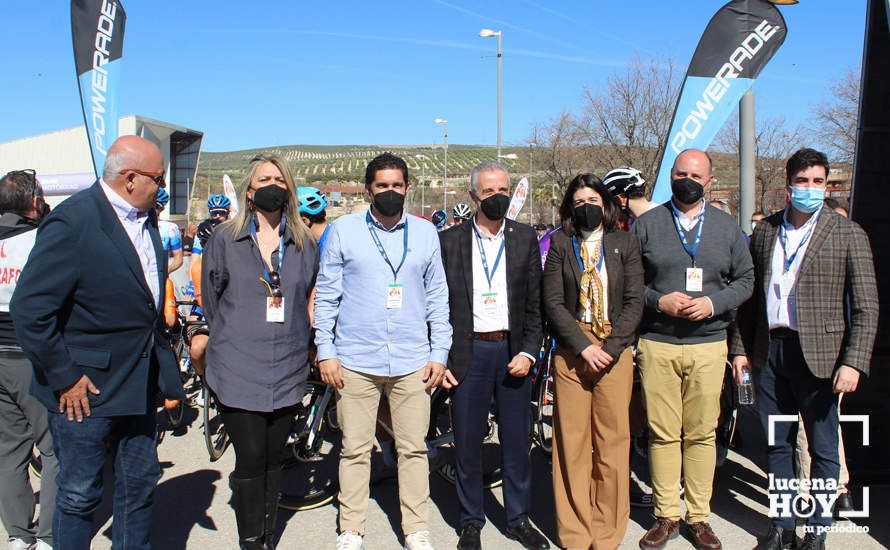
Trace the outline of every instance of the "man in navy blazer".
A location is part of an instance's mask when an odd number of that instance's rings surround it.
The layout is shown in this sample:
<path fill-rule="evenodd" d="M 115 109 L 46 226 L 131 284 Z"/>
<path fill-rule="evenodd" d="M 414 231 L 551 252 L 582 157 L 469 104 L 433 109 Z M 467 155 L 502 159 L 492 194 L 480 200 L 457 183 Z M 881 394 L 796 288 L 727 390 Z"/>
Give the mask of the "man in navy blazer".
<path fill-rule="evenodd" d="M 115 464 L 113 547 L 148 550 L 153 492 L 161 474 L 155 445 L 157 392 L 174 399 L 183 398 L 178 371 L 161 315 L 166 263 L 153 209 L 158 188 L 164 184 L 163 157 L 155 144 L 135 136 L 124 136 L 110 146 L 101 180 L 65 201 L 48 216 L 38 230 L 35 246 L 21 275 L 10 307 L 20 344 L 35 368 L 31 392 L 50 410 L 49 423 L 59 464 L 54 530 L 63 548 L 88 550 L 93 533 L 92 518 L 101 501 L 103 468 L 108 444 L 112 445 Z"/>

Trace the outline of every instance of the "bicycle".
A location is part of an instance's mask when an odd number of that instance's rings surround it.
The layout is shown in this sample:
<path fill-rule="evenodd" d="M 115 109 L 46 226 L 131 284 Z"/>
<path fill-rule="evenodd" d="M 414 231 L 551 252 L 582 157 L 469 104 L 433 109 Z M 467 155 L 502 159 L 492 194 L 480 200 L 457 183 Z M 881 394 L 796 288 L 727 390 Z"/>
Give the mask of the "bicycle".
<path fill-rule="evenodd" d="M 294 511 L 308 510 L 329 504 L 338 492 L 337 471 L 339 463 L 340 437 L 333 388 L 322 383 L 313 368 L 303 398 L 294 419 L 292 441 L 288 446 L 279 507 Z M 455 483 L 456 471 L 454 464 L 454 435 L 452 425 L 450 392 L 441 388 L 435 390 L 431 397 L 430 421 L 426 437 L 430 469 L 451 483 Z M 488 433 L 483 444 L 483 484 L 490 489 L 502 483 L 499 442 L 497 438 L 497 424 L 494 415 L 490 413 Z M 377 424 L 389 437 L 394 437 L 392 427 L 378 416 Z M 395 465 L 394 450 L 390 456 L 384 455 L 384 462 Z"/>
<path fill-rule="evenodd" d="M 201 314 L 196 300 L 176 300 L 177 329 L 173 344 L 174 353 L 180 368 L 180 373 L 188 403 L 202 408 L 202 424 L 205 444 L 211 463 L 219 460 L 225 452 L 229 443 L 229 437 L 221 418 L 217 397 L 205 384 L 202 376 L 198 375 L 191 362 L 189 341 L 196 328 L 206 327 L 206 322 Z M 181 403 L 174 409 L 164 408 L 170 425 L 174 429 L 182 423 L 185 403 Z"/>
<path fill-rule="evenodd" d="M 556 339 L 548 335 L 539 355 L 538 368 L 534 374 L 531 410 L 532 420 L 532 442 L 542 449 L 548 455 L 552 455 L 553 433 L 553 414 L 555 401 L 553 359 L 556 347 Z"/>

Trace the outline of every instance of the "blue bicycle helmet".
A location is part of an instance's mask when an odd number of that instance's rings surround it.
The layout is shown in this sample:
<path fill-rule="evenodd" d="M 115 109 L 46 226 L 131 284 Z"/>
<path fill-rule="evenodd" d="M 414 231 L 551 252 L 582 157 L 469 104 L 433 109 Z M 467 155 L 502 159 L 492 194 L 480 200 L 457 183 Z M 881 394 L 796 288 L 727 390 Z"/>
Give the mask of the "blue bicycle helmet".
<path fill-rule="evenodd" d="M 225 195 L 221 194 L 214 194 L 208 198 L 207 205 L 208 209 L 211 213 L 215 212 L 223 211 L 227 213 L 229 210 L 231 205 L 231 201 Z"/>
<path fill-rule="evenodd" d="M 165 188 L 159 188 L 156 198 L 156 204 L 157 208 L 162 209 L 166 206 L 170 199 L 169 193 L 167 192 Z"/>
<path fill-rule="evenodd" d="M 444 227 L 447 220 L 447 213 L 442 210 L 438 210 L 432 213 L 431 219 L 432 223 L 437 227 L 435 228 L 440 228 Z"/>
<path fill-rule="evenodd" d="M 297 190 L 297 196 L 299 204 L 299 213 L 307 215 L 315 215 L 323 211 L 328 204 L 322 193 L 317 189 L 313 187 L 299 187 Z"/>

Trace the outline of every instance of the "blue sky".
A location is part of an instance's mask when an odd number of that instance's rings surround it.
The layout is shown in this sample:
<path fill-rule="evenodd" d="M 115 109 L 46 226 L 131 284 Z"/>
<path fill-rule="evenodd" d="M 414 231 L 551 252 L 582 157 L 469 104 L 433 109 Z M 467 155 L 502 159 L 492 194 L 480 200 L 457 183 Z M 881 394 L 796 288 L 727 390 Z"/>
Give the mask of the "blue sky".
<path fill-rule="evenodd" d="M 220 1 L 124 0 L 127 18 L 120 114 L 135 113 L 205 131 L 204 150 L 219 151 L 287 144 L 409 144 L 442 142 L 441 127 L 433 123 L 434 117 L 448 117 L 450 143 L 494 144 L 496 140 L 496 39 L 476 36 L 483 26 L 503 30 L 503 143 L 523 144 L 532 125 L 579 106 L 584 84 L 595 89 L 635 56 L 668 55 L 685 68 L 708 21 L 724 2 L 689 0 L 548 1 L 544 0 L 485 1 L 453 0 L 384 1 Z M 11 3 L 4 4 L 0 45 L 2 70 L 0 142 L 83 123 L 74 71 L 68 0 Z M 793 124 L 804 120 L 813 105 L 828 94 L 829 80 L 861 62 L 865 13 L 865 1 L 802 0 L 800 5 L 781 7 L 789 29 L 785 43 L 754 85 L 759 116 L 785 115 Z"/>

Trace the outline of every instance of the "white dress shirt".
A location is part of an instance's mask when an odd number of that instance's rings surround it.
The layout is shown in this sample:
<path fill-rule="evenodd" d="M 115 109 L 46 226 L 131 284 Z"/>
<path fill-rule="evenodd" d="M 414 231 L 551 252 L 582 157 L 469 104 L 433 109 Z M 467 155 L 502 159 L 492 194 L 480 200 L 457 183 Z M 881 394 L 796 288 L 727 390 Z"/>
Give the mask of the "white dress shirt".
<path fill-rule="evenodd" d="M 133 245 L 140 262 L 145 280 L 152 293 L 156 305 L 160 305 L 160 297 L 158 260 L 154 248 L 147 226 L 148 212 L 140 212 L 101 179 L 100 184 L 118 219 Z"/>
<path fill-rule="evenodd" d="M 788 210 L 787 207 L 783 217 L 782 226 L 785 230 L 787 251 L 783 246 L 779 235 L 777 235 L 771 259 L 771 274 L 766 301 L 769 329 L 784 328 L 798 330 L 796 295 L 796 288 L 797 278 L 800 266 L 810 242 L 811 237 L 821 209 L 815 213 L 799 228 L 795 228 L 788 220 Z M 795 253 L 795 249 L 797 252 L 787 271 L 785 271 L 785 259 Z"/>
<path fill-rule="evenodd" d="M 602 244 L 603 232 L 602 227 L 592 232 L 585 234 L 582 230 L 582 237 L 583 239 L 581 244 L 585 249 L 589 258 L 595 258 L 597 254 L 603 253 Z M 602 283 L 603 291 L 602 302 L 603 322 L 608 321 L 608 276 L 604 258 L 601 267 L 597 269 L 597 273 Z M 589 306 L 585 311 L 580 311 L 581 320 L 586 323 L 592 323 L 592 310 L 594 297 L 592 295 Z"/>
<path fill-rule="evenodd" d="M 681 227 L 688 232 L 694 228 L 703 215 L 705 207 L 703 199 L 700 206 L 689 211 L 690 214 L 696 212 L 691 216 L 678 208 L 675 209 L 678 214 L 678 219 Z"/>
<path fill-rule="evenodd" d="M 489 332 L 505 330 L 509 330 L 509 318 L 506 273 L 506 249 L 502 255 L 495 271 L 495 262 L 500 248 L 504 242 L 504 234 L 505 222 L 502 222 L 498 232 L 493 236 L 488 236 L 476 223 L 474 218 L 473 223 L 472 263 L 473 267 L 473 304 L 474 332 Z M 480 241 L 484 251 L 489 273 L 492 278 L 490 287 L 486 277 L 479 248 Z M 485 305 L 485 299 L 492 297 L 482 295 L 495 294 L 496 308 L 492 309 Z"/>

